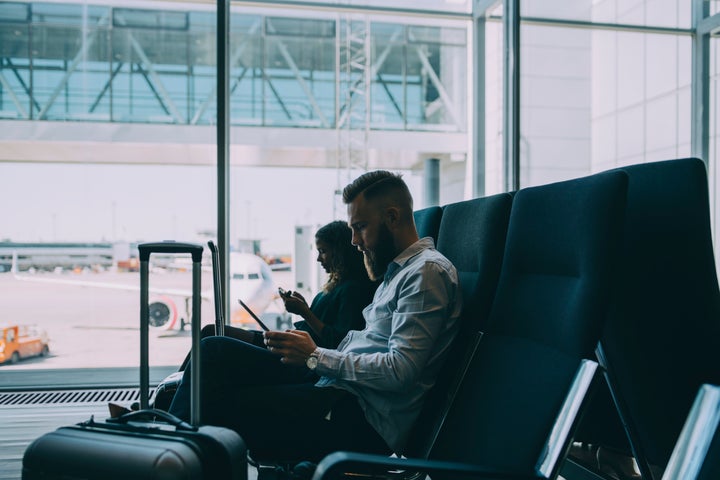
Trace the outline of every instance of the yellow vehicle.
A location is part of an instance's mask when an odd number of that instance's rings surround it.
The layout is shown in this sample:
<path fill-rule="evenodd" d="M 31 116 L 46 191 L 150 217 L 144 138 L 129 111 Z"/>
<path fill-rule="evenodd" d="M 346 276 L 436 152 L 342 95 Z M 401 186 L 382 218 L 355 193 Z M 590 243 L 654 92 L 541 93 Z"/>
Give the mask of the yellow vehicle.
<path fill-rule="evenodd" d="M 49 341 L 46 333 L 33 326 L 23 325 L 0 325 L 0 364 L 8 362 L 12 364 L 18 362 L 20 359 L 37 356 L 46 356 L 49 352 Z"/>

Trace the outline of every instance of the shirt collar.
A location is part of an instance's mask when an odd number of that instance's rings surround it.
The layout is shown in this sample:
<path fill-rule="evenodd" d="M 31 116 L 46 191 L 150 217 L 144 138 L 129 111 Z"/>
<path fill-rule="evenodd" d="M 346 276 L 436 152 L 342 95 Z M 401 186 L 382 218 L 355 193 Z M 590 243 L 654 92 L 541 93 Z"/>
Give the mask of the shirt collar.
<path fill-rule="evenodd" d="M 422 251 L 429 248 L 434 248 L 434 242 L 432 237 L 423 237 L 411 245 L 402 252 L 390 263 L 384 276 L 384 281 L 388 281 L 394 274 L 398 270 L 406 264 L 409 260 Z"/>

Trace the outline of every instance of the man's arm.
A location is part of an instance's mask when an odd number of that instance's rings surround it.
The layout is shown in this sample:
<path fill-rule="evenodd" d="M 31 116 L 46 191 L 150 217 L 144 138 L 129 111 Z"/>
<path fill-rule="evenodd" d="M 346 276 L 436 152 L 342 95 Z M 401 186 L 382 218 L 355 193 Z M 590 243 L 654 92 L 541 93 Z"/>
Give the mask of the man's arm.
<path fill-rule="evenodd" d="M 426 262 L 422 267 L 402 281 L 397 287 L 397 305 L 386 319 L 368 319 L 368 324 L 379 322 L 372 326 L 370 336 L 387 335 L 387 342 L 380 348 L 370 344 L 364 346 L 362 341 L 357 341 L 357 348 L 350 347 L 339 350 L 319 349 L 319 362 L 316 372 L 321 375 L 363 385 L 369 388 L 388 391 L 402 391 L 417 381 L 431 357 L 442 351 L 436 348 L 437 341 L 451 326 L 447 321 L 453 315 L 458 286 L 456 276 L 435 262 Z M 369 332 L 353 333 L 357 335 L 365 335 Z"/>

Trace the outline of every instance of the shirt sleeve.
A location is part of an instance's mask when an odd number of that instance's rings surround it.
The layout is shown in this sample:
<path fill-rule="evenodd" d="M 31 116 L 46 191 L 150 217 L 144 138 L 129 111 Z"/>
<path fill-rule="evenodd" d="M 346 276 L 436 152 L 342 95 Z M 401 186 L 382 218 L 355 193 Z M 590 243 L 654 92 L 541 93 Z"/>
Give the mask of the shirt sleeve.
<path fill-rule="evenodd" d="M 397 305 L 391 313 L 391 326 L 386 351 L 365 352 L 352 350 L 352 338 L 353 334 L 366 334 L 367 330 L 363 332 L 351 332 L 338 350 L 320 349 L 317 373 L 327 377 L 363 385 L 367 388 L 388 391 L 402 391 L 416 382 L 433 352 L 437 339 L 447 327 L 446 322 L 452 311 L 452 303 L 457 290 L 457 283 L 443 267 L 434 262 L 427 262 L 397 285 Z M 349 345 L 348 350 L 343 350 L 343 345 Z"/>

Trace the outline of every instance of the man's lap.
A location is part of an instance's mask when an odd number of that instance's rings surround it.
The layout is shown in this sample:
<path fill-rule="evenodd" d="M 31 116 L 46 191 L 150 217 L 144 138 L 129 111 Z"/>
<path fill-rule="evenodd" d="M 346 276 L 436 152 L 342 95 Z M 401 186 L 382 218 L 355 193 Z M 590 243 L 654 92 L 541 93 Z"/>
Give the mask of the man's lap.
<path fill-rule="evenodd" d="M 278 357 L 267 350 L 242 341 L 224 337 L 207 337 L 201 343 L 202 378 L 201 383 L 201 423 L 227 427 L 239 432 L 251 450 L 273 458 L 293 456 L 304 459 L 318 459 L 337 448 L 364 450 L 368 448 L 384 448 L 384 442 L 376 440 L 374 431 L 367 423 L 355 397 L 348 392 L 333 388 L 316 387 L 317 376 L 305 367 L 284 365 Z M 192 373 L 192 362 L 187 370 L 170 409 L 171 413 L 185 419 L 189 415 L 190 377 Z M 341 423 L 328 418 L 328 413 L 337 407 L 346 411 L 350 408 L 352 420 L 348 423 L 346 413 Z"/>

